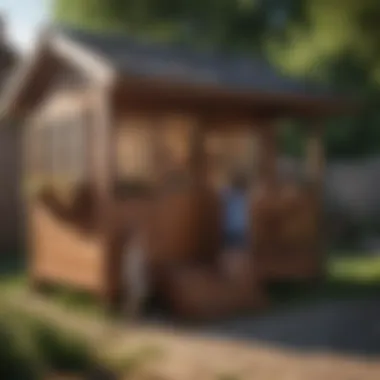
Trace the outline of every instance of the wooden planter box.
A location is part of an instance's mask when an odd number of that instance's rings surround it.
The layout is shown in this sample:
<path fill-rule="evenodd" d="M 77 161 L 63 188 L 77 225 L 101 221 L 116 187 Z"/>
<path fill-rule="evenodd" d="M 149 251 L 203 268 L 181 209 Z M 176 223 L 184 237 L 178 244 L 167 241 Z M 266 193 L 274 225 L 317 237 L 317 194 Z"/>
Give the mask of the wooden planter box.
<path fill-rule="evenodd" d="M 177 271 L 170 276 L 169 283 L 166 290 L 169 301 L 175 313 L 181 317 L 193 319 L 207 319 L 222 318 L 238 314 L 242 312 L 259 310 L 267 305 L 267 298 L 263 287 L 255 280 L 253 268 L 246 265 L 245 258 L 234 257 L 230 257 L 221 262 L 219 266 L 209 267 L 202 266 L 185 268 Z"/>
<path fill-rule="evenodd" d="M 42 205 L 36 204 L 31 207 L 29 211 L 29 216 L 31 219 L 31 247 L 32 251 L 31 258 L 30 272 L 33 282 L 40 283 L 45 283 L 45 282 L 62 285 L 68 285 L 76 289 L 87 291 L 97 294 L 101 294 L 104 284 L 104 253 L 101 248 L 101 244 L 92 237 L 82 234 L 72 227 L 60 221 L 56 218 Z"/>

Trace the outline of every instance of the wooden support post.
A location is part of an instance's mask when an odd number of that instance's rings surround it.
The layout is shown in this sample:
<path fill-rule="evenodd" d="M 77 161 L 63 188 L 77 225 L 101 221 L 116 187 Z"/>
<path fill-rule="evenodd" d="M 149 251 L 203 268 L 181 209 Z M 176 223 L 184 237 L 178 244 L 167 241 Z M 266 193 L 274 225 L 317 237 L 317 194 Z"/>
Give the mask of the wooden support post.
<path fill-rule="evenodd" d="M 251 182 L 255 185 L 258 177 L 258 153 L 259 141 L 257 136 L 257 132 L 252 128 L 250 128 L 248 136 L 249 140 L 248 155 L 247 159 L 248 159 L 247 167 L 248 173 L 251 173 L 252 177 L 248 180 Z"/>
<path fill-rule="evenodd" d="M 192 252 L 192 254 L 201 255 L 204 250 L 203 242 L 205 241 L 204 237 L 205 231 L 207 231 L 205 224 L 207 219 L 205 213 L 204 205 L 206 182 L 205 174 L 206 170 L 205 147 L 204 131 L 203 129 L 205 120 L 200 119 L 195 119 L 190 128 L 189 133 L 189 144 L 188 167 L 190 182 L 190 193 L 188 194 L 192 207 L 189 217 L 191 218 L 190 228 L 195 229 L 191 231 L 193 238 L 192 249 L 197 252 Z"/>
<path fill-rule="evenodd" d="M 257 264 L 257 270 L 261 276 L 267 269 L 262 267 L 261 257 L 270 254 L 276 250 L 276 236 L 272 236 L 272 243 L 265 242 L 264 247 L 261 242 L 263 237 L 258 232 L 262 218 L 262 214 L 257 212 L 255 208 L 260 202 L 263 196 L 269 193 L 273 194 L 278 179 L 277 170 L 277 138 L 275 125 L 271 124 L 269 120 L 256 120 L 255 125 L 256 139 L 255 144 L 256 151 L 254 152 L 255 156 L 255 163 L 254 174 L 255 188 L 253 194 L 251 209 L 250 242 L 250 251 L 254 253 L 254 259 Z M 269 233 L 275 234 L 275 231 Z"/>
<path fill-rule="evenodd" d="M 114 306 L 117 300 L 121 279 L 121 252 L 115 249 L 114 222 L 113 218 L 114 214 L 114 185 L 116 172 L 115 141 L 115 127 L 111 91 L 107 86 L 94 89 L 93 116 L 94 134 L 92 142 L 92 151 L 93 175 L 96 195 L 97 209 L 97 218 L 98 232 L 104 256 L 104 287 L 102 295 L 107 306 Z"/>
<path fill-rule="evenodd" d="M 151 137 L 150 146 L 152 150 L 153 173 L 152 171 L 153 181 L 154 185 L 160 185 L 165 175 L 168 165 L 168 153 L 164 141 L 165 126 L 165 122 L 161 115 L 153 114 L 149 119 L 150 127 L 151 131 L 150 135 Z"/>
<path fill-rule="evenodd" d="M 316 125 L 311 128 L 308 138 L 306 146 L 306 174 L 308 178 L 315 188 L 318 198 L 322 197 L 323 186 L 323 182 L 325 167 L 325 157 L 323 143 L 323 131 L 320 125 Z"/>
<path fill-rule="evenodd" d="M 192 127 L 190 133 L 190 146 L 189 165 L 190 173 L 193 183 L 197 185 L 204 186 L 206 179 L 207 163 L 205 149 L 205 133 L 204 129 L 206 122 L 203 120 L 197 120 Z"/>
<path fill-rule="evenodd" d="M 93 129 L 91 123 L 92 122 L 91 105 L 89 107 L 87 106 L 82 115 L 83 119 L 82 118 L 83 124 L 83 140 L 82 140 L 84 152 L 84 160 L 80 175 L 87 185 L 91 183 L 93 158 L 92 148 L 95 137 Z"/>
<path fill-rule="evenodd" d="M 278 154 L 277 149 L 277 141 L 276 130 L 275 126 L 271 124 L 266 120 L 265 123 L 261 123 L 258 127 L 257 134 L 258 132 L 257 141 L 257 173 L 259 181 L 266 186 L 272 187 L 276 184 L 278 175 L 277 170 L 277 158 Z"/>
<path fill-rule="evenodd" d="M 94 130 L 93 147 L 93 166 L 96 190 L 100 215 L 98 217 L 101 225 L 106 225 L 104 211 L 109 209 L 109 205 L 113 204 L 113 185 L 115 173 L 114 138 L 114 129 L 109 90 L 103 87 L 96 90 L 94 105 L 94 116 L 93 121 L 95 126 Z"/>
<path fill-rule="evenodd" d="M 306 147 L 306 175 L 311 185 L 314 196 L 314 207 L 317 220 L 318 232 L 316 238 L 316 253 L 318 256 L 318 260 L 320 263 L 320 275 L 324 274 L 325 260 L 325 244 L 323 226 L 323 201 L 324 183 L 325 161 L 325 156 L 323 144 L 323 129 L 321 125 L 315 125 L 310 129 Z"/>
<path fill-rule="evenodd" d="M 21 128 L 25 121 L 20 122 L 20 127 L 14 119 L 10 121 L 12 128 L 20 128 L 21 132 L 21 150 L 20 155 L 16 155 L 21 159 L 20 166 L 20 171 L 22 188 L 23 192 L 22 197 L 22 216 L 23 222 L 22 229 L 24 233 L 24 242 L 26 246 L 27 258 L 28 282 L 31 289 L 37 291 L 39 290 L 39 281 L 36 269 L 36 253 L 35 238 L 33 228 L 33 221 L 32 206 L 35 201 L 35 189 L 38 178 L 38 187 L 40 184 L 41 176 L 43 171 L 42 158 L 42 141 L 41 129 L 36 129 L 32 122 L 29 128 Z"/>

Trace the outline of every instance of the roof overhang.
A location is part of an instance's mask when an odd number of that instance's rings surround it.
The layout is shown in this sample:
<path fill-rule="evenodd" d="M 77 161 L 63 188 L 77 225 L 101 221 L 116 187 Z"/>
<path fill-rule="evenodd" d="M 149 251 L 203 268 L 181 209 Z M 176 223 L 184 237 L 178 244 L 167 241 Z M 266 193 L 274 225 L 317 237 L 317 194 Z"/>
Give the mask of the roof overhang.
<path fill-rule="evenodd" d="M 356 100 L 330 96 L 308 96 L 258 92 L 225 90 L 219 87 L 210 85 L 194 85 L 182 83 L 167 78 L 135 77 L 124 75 L 116 84 L 117 91 L 125 94 L 129 101 L 123 107 L 145 107 L 149 105 L 157 108 L 174 107 L 180 109 L 194 109 L 203 110 L 206 114 L 210 112 L 225 114 L 245 115 L 249 117 L 260 116 L 266 116 L 275 118 L 286 117 L 303 117 L 307 118 L 328 117 L 353 114 L 357 113 L 361 106 L 360 102 Z"/>
<path fill-rule="evenodd" d="M 1 117 L 23 114 L 32 108 L 43 95 L 62 64 L 73 67 L 98 86 L 114 87 L 129 95 L 131 99 L 130 106 L 141 106 L 144 98 L 144 104 L 151 104 L 159 107 L 168 106 L 182 108 L 195 108 L 207 111 L 212 109 L 219 110 L 221 114 L 225 112 L 252 115 L 260 113 L 273 117 L 326 117 L 354 113 L 359 109 L 360 105 L 357 101 L 344 99 L 336 97 L 316 96 L 231 90 L 215 85 L 184 83 L 169 77 L 135 76 L 118 70 L 116 66 L 103 56 L 65 35 L 48 28 L 41 34 L 34 52 L 23 61 L 7 84 L 0 99 L 0 113 Z"/>

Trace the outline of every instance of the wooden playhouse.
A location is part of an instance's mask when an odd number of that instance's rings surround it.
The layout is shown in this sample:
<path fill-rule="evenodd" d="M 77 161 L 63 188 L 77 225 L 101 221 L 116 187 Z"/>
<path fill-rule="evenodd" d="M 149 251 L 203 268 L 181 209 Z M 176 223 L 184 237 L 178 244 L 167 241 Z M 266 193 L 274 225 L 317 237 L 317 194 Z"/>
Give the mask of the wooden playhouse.
<path fill-rule="evenodd" d="M 321 187 L 324 163 L 322 140 L 324 118 L 351 111 L 352 104 L 321 89 L 281 77 L 265 63 L 255 60 L 197 53 L 178 47 L 148 43 L 129 38 L 62 28 L 49 28 L 42 34 L 35 50 L 11 79 L 1 101 L 2 118 L 23 131 L 24 143 L 26 211 L 30 261 L 29 274 L 34 285 L 46 283 L 63 284 L 95 294 L 109 305 L 117 305 L 125 294 L 122 266 L 125 243 L 137 233 L 142 235 L 149 260 L 148 269 L 155 291 L 177 314 L 193 317 L 214 317 L 261 306 L 265 303 L 265 283 L 281 279 L 316 279 L 322 275 L 324 259 L 321 231 Z M 254 178 L 251 207 L 250 247 L 238 255 L 222 255 L 221 222 L 221 207 L 217 191 L 227 163 L 246 163 L 246 172 Z M 277 143 L 278 121 L 283 118 L 300 118 L 311 121 L 305 133 L 306 159 L 305 182 L 280 181 L 277 169 L 278 148 Z"/>

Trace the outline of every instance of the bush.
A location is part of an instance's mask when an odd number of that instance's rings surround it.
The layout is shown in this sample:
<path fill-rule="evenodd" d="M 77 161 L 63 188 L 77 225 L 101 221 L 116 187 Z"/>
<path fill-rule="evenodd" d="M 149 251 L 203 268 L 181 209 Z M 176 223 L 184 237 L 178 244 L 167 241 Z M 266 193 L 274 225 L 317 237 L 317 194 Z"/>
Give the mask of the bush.
<path fill-rule="evenodd" d="M 16 329 L 12 319 L 12 323 L 4 318 L 2 318 L 0 322 L 0 379 L 25 380 L 29 380 L 40 379 L 42 369 L 41 363 L 36 356 L 36 352 L 32 349 L 27 349 L 29 338 L 28 336 L 22 337 L 21 334 L 21 330 Z"/>
<path fill-rule="evenodd" d="M 95 362 L 94 358 L 90 349 L 84 341 L 69 334 L 59 331 L 54 327 L 45 325 L 41 323 L 36 323 L 33 328 L 32 333 L 32 337 L 34 344 L 44 361 L 45 366 L 50 370 L 61 372 L 79 372 L 88 371 Z"/>
<path fill-rule="evenodd" d="M 82 340 L 46 324 L 41 321 L 35 320 L 30 317 L 12 313 L 8 313 L 0 318 L 0 379 L 25 380 L 41 379 L 44 373 L 57 372 L 68 372 L 66 373 L 87 372 L 95 363 L 95 359 L 89 346 Z"/>

